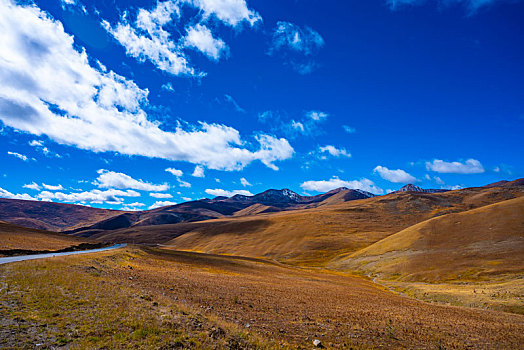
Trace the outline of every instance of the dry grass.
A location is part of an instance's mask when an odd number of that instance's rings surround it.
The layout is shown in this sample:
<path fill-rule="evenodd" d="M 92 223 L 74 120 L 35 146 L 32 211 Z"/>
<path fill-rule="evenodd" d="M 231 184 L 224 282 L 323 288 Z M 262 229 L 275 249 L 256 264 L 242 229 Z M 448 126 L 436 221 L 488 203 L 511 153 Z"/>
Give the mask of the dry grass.
<path fill-rule="evenodd" d="M 22 227 L 6 223 L 0 222 L 0 250 L 20 249 L 25 250 L 57 250 L 66 248 L 80 244 L 89 242 L 87 240 L 67 235 Z"/>
<path fill-rule="evenodd" d="M 524 316 L 491 311 L 442 306 L 409 299 L 380 288 L 364 279 L 338 273 L 285 266 L 271 261 L 149 249 L 128 248 L 124 250 L 38 261 L 32 261 L 0 266 L 1 337 L 7 345 L 24 347 L 45 340 L 48 347 L 64 344 L 74 348 L 247 348 L 300 347 L 311 348 L 313 338 L 319 338 L 327 347 L 338 348 L 360 347 L 419 348 L 440 348 L 517 349 L 524 343 Z M 220 327 L 224 332 L 216 331 Z"/>
<path fill-rule="evenodd" d="M 380 197 L 326 205 L 311 209 L 259 214 L 252 216 L 223 218 L 203 222 L 133 228 L 100 233 L 94 237 L 113 241 L 122 240 L 129 242 L 160 243 L 171 245 L 174 249 L 178 249 L 220 254 L 229 254 L 276 259 L 304 266 L 324 266 L 331 260 L 343 254 L 351 254 L 406 228 L 433 217 L 472 209 L 524 195 L 523 187 L 503 188 L 496 188 L 476 188 L 435 194 L 413 193 L 397 193 Z"/>

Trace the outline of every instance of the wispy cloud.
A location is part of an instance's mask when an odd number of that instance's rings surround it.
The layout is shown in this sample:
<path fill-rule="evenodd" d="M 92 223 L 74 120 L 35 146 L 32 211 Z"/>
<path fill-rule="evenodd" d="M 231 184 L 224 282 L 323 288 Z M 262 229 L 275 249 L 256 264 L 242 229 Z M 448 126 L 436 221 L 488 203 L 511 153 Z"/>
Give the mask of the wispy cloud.
<path fill-rule="evenodd" d="M 281 21 L 277 23 L 272 36 L 272 42 L 268 52 L 269 55 L 275 55 L 278 53 L 283 56 L 287 64 L 290 64 L 294 70 L 301 74 L 307 74 L 312 72 L 318 65 L 313 57 L 325 43 L 323 38 L 318 32 L 307 26 L 302 28 L 295 24 L 289 22 Z"/>
<path fill-rule="evenodd" d="M 155 193 L 153 192 L 149 194 L 151 197 L 161 199 L 166 199 L 174 197 L 171 194 L 167 193 Z"/>
<path fill-rule="evenodd" d="M 335 146 L 329 145 L 325 145 L 327 146 L 323 146 L 319 147 L 319 152 L 322 153 L 327 153 L 334 157 L 344 157 L 351 158 L 351 153 L 347 152 L 345 148 L 336 148 Z"/>
<path fill-rule="evenodd" d="M 294 118 L 290 119 L 285 113 L 270 110 L 259 113 L 258 118 L 259 122 L 270 125 L 272 133 L 283 133 L 286 137 L 293 138 L 300 136 L 307 136 L 312 137 L 321 134 L 320 125 L 329 117 L 329 113 L 314 110 L 310 111 L 306 111 L 302 117 Z"/>
<path fill-rule="evenodd" d="M 8 151 L 7 154 L 15 157 L 20 159 L 24 161 L 28 161 L 30 159 L 27 156 L 19 153 L 15 152 Z"/>
<path fill-rule="evenodd" d="M 241 184 L 245 187 L 249 186 L 253 186 L 252 185 L 249 181 L 244 178 L 241 178 L 240 180 Z"/>

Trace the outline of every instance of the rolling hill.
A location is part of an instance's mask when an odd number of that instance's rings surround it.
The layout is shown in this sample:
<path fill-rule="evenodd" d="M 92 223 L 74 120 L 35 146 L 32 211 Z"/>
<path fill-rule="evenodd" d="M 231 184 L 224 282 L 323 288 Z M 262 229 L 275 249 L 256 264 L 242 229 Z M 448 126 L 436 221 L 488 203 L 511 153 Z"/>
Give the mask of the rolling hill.
<path fill-rule="evenodd" d="M 394 279 L 404 281 L 438 282 L 465 278 L 480 279 L 502 274 L 514 274 L 524 271 L 524 196 L 459 213 L 454 213 L 430 219 L 409 227 L 351 255 L 339 259 L 332 266 L 340 269 L 359 270 L 368 274 L 379 275 L 384 279 Z"/>
<path fill-rule="evenodd" d="M 175 249 L 200 251 L 209 253 L 264 257 L 298 263 L 323 266 L 339 256 L 356 252 L 406 228 L 426 220 L 448 214 L 462 212 L 518 197 L 524 195 L 524 186 L 508 183 L 501 186 L 470 188 L 439 193 L 411 192 L 397 192 L 388 195 L 348 201 L 338 201 L 332 196 L 333 203 L 326 202 L 313 208 L 261 213 L 237 217 L 226 217 L 198 222 L 136 227 L 131 228 L 97 232 L 91 237 L 104 240 L 144 243 L 159 243 Z"/>
<path fill-rule="evenodd" d="M 43 250 L 58 250 L 81 244 L 92 242 L 85 239 L 64 234 L 23 227 L 0 221 L 0 256 L 2 251 L 15 249 L 40 251 Z"/>

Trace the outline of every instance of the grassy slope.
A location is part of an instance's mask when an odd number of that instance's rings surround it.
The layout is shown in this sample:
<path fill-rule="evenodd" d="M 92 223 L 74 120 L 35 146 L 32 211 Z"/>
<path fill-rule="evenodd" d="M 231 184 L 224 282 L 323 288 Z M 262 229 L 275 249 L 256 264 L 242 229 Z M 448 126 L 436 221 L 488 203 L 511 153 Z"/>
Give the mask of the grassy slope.
<path fill-rule="evenodd" d="M 57 250 L 87 242 L 85 239 L 75 237 L 63 234 L 27 228 L 3 222 L 0 221 L 0 250 L 18 249 L 29 250 Z"/>
<path fill-rule="evenodd" d="M 428 220 L 405 229 L 349 256 L 343 256 L 331 263 L 330 267 L 345 270 L 357 270 L 369 275 L 377 276 L 380 280 L 422 299 L 435 299 L 473 306 L 491 306 L 508 311 L 524 313 L 524 280 L 521 278 L 524 272 L 524 196 L 483 207 L 455 214 L 450 214 Z"/>
<path fill-rule="evenodd" d="M 197 348 L 224 348 L 233 349 L 298 346 L 311 348 L 313 338 L 319 338 L 327 346 L 334 348 L 364 347 L 415 348 L 481 348 L 485 349 L 518 348 L 524 341 L 524 316 L 423 303 L 396 295 L 360 278 L 323 271 L 294 268 L 278 264 L 250 259 L 164 251 L 153 249 L 140 250 L 131 247 L 115 251 L 26 262 L 0 266 L 0 338 L 3 342 L 0 346 L 31 347 L 36 343 L 44 343 L 47 347 L 66 344 L 72 348 L 142 348 L 146 349 Z"/>
<path fill-rule="evenodd" d="M 265 257 L 301 264 L 322 266 L 339 255 L 355 252 L 413 225 L 433 217 L 455 212 L 459 212 L 487 205 L 524 194 L 522 186 L 514 189 L 492 188 L 476 188 L 437 194 L 398 193 L 380 197 L 328 205 L 313 209 L 274 213 L 237 218 L 227 218 L 192 224 L 188 226 L 167 225 L 161 228 L 147 227 L 136 230 L 124 230 L 102 234 L 102 238 L 154 240 L 159 238 L 176 249 L 193 250 L 203 252 Z"/>

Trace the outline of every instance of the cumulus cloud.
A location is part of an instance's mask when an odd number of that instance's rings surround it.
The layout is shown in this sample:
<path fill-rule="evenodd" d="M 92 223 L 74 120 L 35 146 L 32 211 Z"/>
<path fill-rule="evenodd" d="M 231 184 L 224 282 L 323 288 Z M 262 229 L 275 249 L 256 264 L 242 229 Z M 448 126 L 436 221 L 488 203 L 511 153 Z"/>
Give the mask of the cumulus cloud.
<path fill-rule="evenodd" d="M 194 170 L 192 174 L 193 178 L 194 177 L 204 178 L 205 177 L 204 168 L 201 166 L 199 166 L 197 165 Z"/>
<path fill-rule="evenodd" d="M 481 163 L 477 160 L 473 159 L 469 159 L 462 163 L 457 161 L 453 162 L 448 162 L 441 160 L 436 159 L 431 162 L 426 162 L 426 166 L 427 170 L 429 170 L 440 173 L 470 174 L 484 173 L 484 168 Z"/>
<path fill-rule="evenodd" d="M 278 53 L 283 55 L 287 64 L 290 64 L 294 70 L 301 74 L 307 74 L 312 72 L 318 65 L 312 57 L 320 48 L 324 46 L 324 40 L 320 34 L 308 26 L 302 28 L 290 22 L 278 21 L 273 33 L 271 46 L 268 51 L 269 56 Z"/>
<path fill-rule="evenodd" d="M 351 153 L 347 152 L 345 148 L 341 148 L 339 149 L 331 145 L 325 145 L 327 146 L 323 146 L 319 147 L 319 152 L 322 153 L 328 153 L 332 156 L 337 157 L 344 157 L 351 158 Z"/>
<path fill-rule="evenodd" d="M 246 190 L 236 190 L 230 191 L 222 189 L 206 189 L 205 191 L 206 193 L 215 196 L 219 197 L 217 196 L 231 197 L 237 194 L 243 195 L 246 196 L 252 196 L 254 195 L 250 192 Z"/>
<path fill-rule="evenodd" d="M 191 187 L 191 183 L 184 181 L 179 179 L 178 181 L 181 188 L 182 187 L 189 188 Z"/>
<path fill-rule="evenodd" d="M 174 16 L 180 17 L 180 9 L 178 5 L 175 1 L 159 1 L 154 9 L 150 11 L 143 8 L 139 9 L 136 22 L 130 24 L 125 15 L 120 23 L 113 27 L 108 21 L 103 20 L 102 25 L 121 45 L 125 47 L 127 55 L 131 56 L 138 59 L 142 62 L 148 60 L 161 70 L 174 75 L 200 75 L 189 63 L 179 44 L 171 40 L 170 33 L 163 28 L 167 23 L 171 22 Z"/>
<path fill-rule="evenodd" d="M 62 190 L 64 189 L 62 185 L 61 184 L 57 185 L 50 185 L 43 183 L 42 186 L 46 189 L 52 191 L 57 191 Z"/>
<path fill-rule="evenodd" d="M 145 206 L 145 204 L 144 203 L 136 202 L 132 203 L 131 203 L 124 206 L 121 210 L 126 211 L 138 211 L 143 210 L 140 208 Z"/>
<path fill-rule="evenodd" d="M 19 153 L 15 152 L 8 151 L 7 154 L 10 155 L 11 155 L 24 161 L 28 161 L 30 159 L 27 156 Z"/>
<path fill-rule="evenodd" d="M 161 207 L 174 205 L 178 204 L 176 202 L 168 201 L 157 201 L 149 207 L 149 209 L 153 209 Z"/>
<path fill-rule="evenodd" d="M 234 27 L 245 21 L 251 26 L 262 19 L 258 13 L 248 8 L 247 4 L 245 0 L 222 0 L 218 1 L 214 0 L 183 0 L 186 2 L 203 11 L 204 19 L 213 16 L 228 25 Z"/>
<path fill-rule="evenodd" d="M 21 194 L 14 194 L 0 187 L 0 198 L 16 199 L 29 200 L 35 200 L 37 199 L 33 197 L 28 194 L 25 193 Z"/>
<path fill-rule="evenodd" d="M 182 38 L 173 38 L 170 32 L 164 29 L 166 25 L 179 19 L 184 5 L 199 9 L 204 21 L 211 17 L 215 17 L 227 25 L 235 27 L 241 22 L 245 21 L 252 25 L 261 19 L 259 15 L 248 8 L 245 0 L 223 0 L 219 1 L 209 0 L 170 0 L 166 1 L 158 1 L 155 8 L 151 10 L 140 8 L 135 22 L 130 22 L 126 12 L 120 22 L 113 26 L 107 21 L 102 22 L 103 27 L 125 48 L 127 54 L 141 61 L 149 61 L 161 70 L 174 75 L 202 76 L 206 74 L 197 71 L 190 64 L 184 49 L 193 47 L 213 60 L 218 60 L 223 53 L 227 51 L 227 46 L 222 39 L 215 39 L 210 29 L 200 22 L 186 29 L 186 36 Z"/>
<path fill-rule="evenodd" d="M 37 197 L 42 200 L 47 201 L 51 201 L 56 200 L 71 203 L 91 203 L 100 204 L 104 203 L 111 204 L 122 204 L 124 200 L 122 197 L 139 197 L 141 193 L 131 190 L 124 191 L 115 189 L 103 190 L 92 189 L 94 190 L 89 191 L 69 193 L 58 192 L 42 191 Z"/>
<path fill-rule="evenodd" d="M 147 191 L 165 191 L 170 188 L 168 184 L 161 184 L 157 185 L 141 180 L 142 179 L 137 180 L 133 178 L 126 174 L 102 169 L 98 170 L 99 177 L 92 183 L 101 188 L 131 189 Z"/>
<path fill-rule="evenodd" d="M 339 177 L 334 177 L 329 180 L 311 181 L 306 181 L 300 185 L 303 189 L 307 191 L 326 192 L 337 188 L 344 187 L 351 189 L 356 189 L 368 192 L 375 194 L 383 194 L 384 190 L 376 186 L 371 180 L 364 178 L 360 180 L 356 180 L 348 181 L 337 178 Z"/>
<path fill-rule="evenodd" d="M 152 192 L 152 193 L 148 194 L 152 197 L 160 199 L 166 199 L 174 197 L 171 194 L 167 193 L 157 193 Z"/>
<path fill-rule="evenodd" d="M 252 185 L 247 179 L 243 178 L 240 179 L 241 184 L 245 187 L 249 186 L 253 186 Z"/>
<path fill-rule="evenodd" d="M 261 141 L 258 148 L 241 139 L 238 131 L 225 125 L 202 123 L 184 128 L 179 124 L 173 132 L 163 131 L 159 122 L 149 120 L 143 107 L 148 105 L 148 91 L 140 88 L 132 81 L 102 67 L 93 68 L 85 51 L 75 49 L 72 36 L 65 33 L 61 23 L 53 19 L 34 5 L 17 5 L 7 0 L 1 0 L 0 5 L 0 48 L 0 119 L 5 125 L 37 136 L 44 135 L 59 143 L 97 152 L 116 152 L 127 155 L 136 155 L 191 162 L 220 170 L 239 170 L 257 159 L 274 169 L 273 161 L 287 159 L 293 154 L 293 149 L 285 139 L 277 139 L 267 135 L 254 138 Z M 139 17 L 143 27 L 154 32 L 156 23 L 164 23 L 165 17 L 174 10 L 167 8 L 157 14 Z"/>
<path fill-rule="evenodd" d="M 391 170 L 386 167 L 378 166 L 374 169 L 374 173 L 378 173 L 382 178 L 388 181 L 395 183 L 404 183 L 402 184 L 413 183 L 419 180 L 408 173 L 401 169 Z"/>
<path fill-rule="evenodd" d="M 36 191 L 40 191 L 42 189 L 41 186 L 34 182 L 30 183 L 32 184 L 27 184 L 23 185 L 23 188 L 31 189 Z"/>
<path fill-rule="evenodd" d="M 181 177 L 183 174 L 184 173 L 180 170 L 173 168 L 166 168 L 165 171 L 168 172 L 177 177 Z"/>
<path fill-rule="evenodd" d="M 205 26 L 200 24 L 195 25 L 187 29 L 187 33 L 184 39 L 184 43 L 185 47 L 193 48 L 203 53 L 203 54 L 216 61 L 224 54 L 227 54 L 228 50 L 227 46 L 223 40 L 214 38 L 212 33 L 210 29 Z"/>

